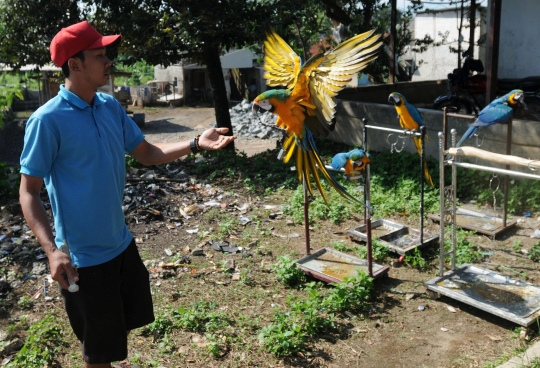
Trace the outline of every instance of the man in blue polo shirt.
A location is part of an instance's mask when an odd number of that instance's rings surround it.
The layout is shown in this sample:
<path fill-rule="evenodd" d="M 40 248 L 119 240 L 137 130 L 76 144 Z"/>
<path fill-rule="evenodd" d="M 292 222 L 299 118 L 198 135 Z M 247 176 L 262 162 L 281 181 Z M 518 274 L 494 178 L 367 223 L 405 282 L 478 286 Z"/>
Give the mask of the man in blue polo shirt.
<path fill-rule="evenodd" d="M 125 223 L 122 207 L 125 178 L 125 154 L 129 153 L 144 165 L 151 165 L 165 163 L 202 149 L 219 150 L 237 137 L 222 135 L 228 132 L 226 128 L 210 129 L 189 141 L 154 144 L 147 142 L 136 124 L 128 117 L 120 104 L 109 95 L 96 92 L 97 88 L 106 84 L 110 76 L 112 62 L 106 57 L 106 47 L 121 42 L 121 35 L 101 36 L 86 20 L 63 29 L 55 36 L 50 45 L 51 59 L 62 68 L 66 80 L 58 95 L 40 108 L 29 118 L 26 128 L 24 148 L 21 157 L 21 172 L 20 201 L 25 218 L 48 257 L 52 278 L 60 284 L 70 323 L 82 346 L 85 368 L 111 368 L 111 362 L 120 361 L 127 357 L 127 335 L 132 329 L 144 326 L 154 320 L 148 273 L 142 262 L 132 237 Z M 40 198 L 40 191 L 44 181 L 47 189 L 54 217 L 54 234 Z M 69 282 L 77 282 L 78 292 L 68 292 Z M 67 253 L 60 251 L 61 246 L 69 246 Z M 126 363 L 120 363 L 117 367 L 127 367 Z"/>

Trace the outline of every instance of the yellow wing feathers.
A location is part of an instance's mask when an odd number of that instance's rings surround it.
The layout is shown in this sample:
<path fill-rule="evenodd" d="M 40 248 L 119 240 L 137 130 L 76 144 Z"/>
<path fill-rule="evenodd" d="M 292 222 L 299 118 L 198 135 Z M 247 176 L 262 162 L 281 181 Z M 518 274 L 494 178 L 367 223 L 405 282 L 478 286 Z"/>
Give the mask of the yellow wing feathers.
<path fill-rule="evenodd" d="M 332 50 L 313 56 L 303 66 L 299 57 L 292 49 L 278 34 L 273 31 L 268 32 L 264 44 L 265 50 L 264 65 L 266 82 L 270 87 L 283 86 L 293 90 L 294 99 L 308 110 L 307 115 L 316 116 L 320 124 L 330 124 L 335 114 L 335 108 L 336 104 L 334 98 L 351 80 L 361 70 L 377 57 L 376 53 L 382 45 L 379 35 L 375 35 L 373 30 L 353 37 L 345 41 Z"/>

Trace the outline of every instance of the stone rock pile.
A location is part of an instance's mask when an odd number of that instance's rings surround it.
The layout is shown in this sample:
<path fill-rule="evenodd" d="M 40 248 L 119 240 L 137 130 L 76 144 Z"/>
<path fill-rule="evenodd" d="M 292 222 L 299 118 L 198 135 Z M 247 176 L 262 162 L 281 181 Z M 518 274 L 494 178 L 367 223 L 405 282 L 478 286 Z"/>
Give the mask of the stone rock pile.
<path fill-rule="evenodd" d="M 270 113 L 258 114 L 252 112 L 252 102 L 244 99 L 242 102 L 230 109 L 231 121 L 235 136 L 236 135 L 247 137 L 255 137 L 261 139 L 266 139 L 281 138 L 281 134 L 277 129 L 270 127 L 275 125 L 277 115 Z"/>

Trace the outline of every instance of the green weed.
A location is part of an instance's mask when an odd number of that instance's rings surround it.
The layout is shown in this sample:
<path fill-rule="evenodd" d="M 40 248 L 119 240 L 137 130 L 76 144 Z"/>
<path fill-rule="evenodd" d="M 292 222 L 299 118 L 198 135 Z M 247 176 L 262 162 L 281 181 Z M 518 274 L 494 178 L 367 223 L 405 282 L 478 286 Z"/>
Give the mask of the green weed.
<path fill-rule="evenodd" d="M 461 229 L 457 229 L 456 234 L 456 265 L 460 265 L 470 263 L 474 263 L 480 260 L 482 256 L 480 249 L 475 245 L 467 240 L 469 236 L 473 235 L 473 232 L 468 231 Z M 449 225 L 445 230 L 445 251 L 449 251 L 451 248 L 451 228 Z"/>
<path fill-rule="evenodd" d="M 289 286 L 295 286 L 306 281 L 305 273 L 296 266 L 296 260 L 292 260 L 289 255 L 283 255 L 278 258 L 276 264 L 272 268 L 276 275 L 276 278 L 282 283 Z"/>
<path fill-rule="evenodd" d="M 20 297 L 17 303 L 21 310 L 27 310 L 32 308 L 34 304 L 32 299 L 29 297 L 25 295 L 21 297 Z"/>
<path fill-rule="evenodd" d="M 408 265 L 413 268 L 423 271 L 429 267 L 429 262 L 423 257 L 421 252 L 419 248 L 415 248 L 412 253 L 411 255 L 410 253 L 404 256 L 404 263 Z"/>
<path fill-rule="evenodd" d="M 366 302 L 370 299 L 373 288 L 373 279 L 364 272 L 358 271 L 357 275 L 345 278 L 342 283 L 332 284 L 333 288 L 329 294 L 325 298 L 323 302 L 324 308 L 330 312 L 343 312 L 349 310 L 363 310 L 366 306 Z"/>
<path fill-rule="evenodd" d="M 388 257 L 389 253 L 388 247 L 384 243 L 377 239 L 373 238 L 372 241 L 372 256 L 375 261 L 384 261 Z M 367 250 L 367 246 L 359 246 L 355 248 L 356 252 L 355 252 L 358 257 L 364 259 L 368 258 Z"/>
<path fill-rule="evenodd" d="M 540 242 L 538 242 L 534 244 L 529 251 L 529 253 L 528 258 L 534 262 L 540 262 Z"/>
<path fill-rule="evenodd" d="M 53 366 L 60 347 L 66 344 L 62 331 L 54 317 L 49 315 L 32 325 L 28 330 L 28 335 L 22 348 L 8 365 L 10 367 L 34 367 L 39 368 L 47 366 Z"/>
<path fill-rule="evenodd" d="M 291 355 L 305 350 L 310 342 L 322 331 L 328 333 L 335 328 L 334 321 L 334 314 L 348 310 L 362 310 L 366 308 L 373 286 L 373 280 L 364 273 L 360 271 L 357 276 L 347 278 L 342 282 L 335 284 L 329 289 L 323 289 L 320 283 L 313 282 L 306 284 L 304 289 L 306 295 L 295 298 L 291 298 L 288 312 L 278 312 L 274 315 L 271 323 L 261 329 L 258 337 L 264 349 L 279 357 Z"/>

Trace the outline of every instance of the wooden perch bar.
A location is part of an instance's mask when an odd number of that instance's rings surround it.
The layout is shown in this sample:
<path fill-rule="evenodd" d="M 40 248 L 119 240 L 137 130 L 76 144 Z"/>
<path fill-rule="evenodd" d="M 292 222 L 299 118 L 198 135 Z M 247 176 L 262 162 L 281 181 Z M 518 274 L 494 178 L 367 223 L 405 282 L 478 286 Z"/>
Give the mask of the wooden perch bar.
<path fill-rule="evenodd" d="M 532 160 L 526 159 L 516 156 L 498 154 L 486 151 L 473 147 L 465 146 L 467 147 L 452 148 L 448 149 L 445 153 L 454 156 L 458 156 L 472 158 L 476 158 L 504 165 L 513 165 L 529 167 L 531 169 L 536 170 L 540 169 L 540 160 Z"/>

